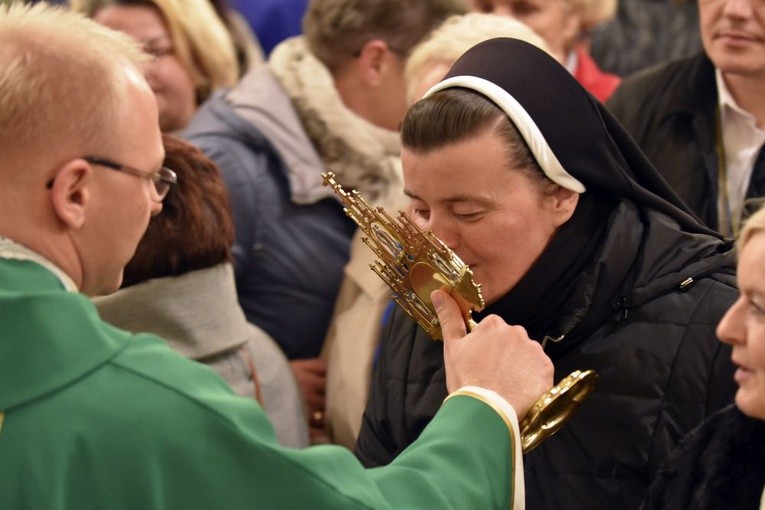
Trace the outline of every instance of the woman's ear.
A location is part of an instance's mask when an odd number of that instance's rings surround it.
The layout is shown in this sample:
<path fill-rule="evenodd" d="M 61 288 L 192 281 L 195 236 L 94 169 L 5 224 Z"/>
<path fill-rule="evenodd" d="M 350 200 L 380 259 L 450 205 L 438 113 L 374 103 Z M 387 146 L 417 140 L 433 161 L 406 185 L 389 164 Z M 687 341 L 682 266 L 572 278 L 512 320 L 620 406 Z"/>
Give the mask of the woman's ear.
<path fill-rule="evenodd" d="M 557 186 L 557 189 L 551 197 L 553 214 L 555 219 L 556 227 L 561 225 L 568 221 L 572 216 L 578 203 L 579 193 L 563 187 L 564 186 Z"/>
<path fill-rule="evenodd" d="M 80 229 L 85 222 L 86 210 L 90 200 L 90 186 L 92 182 L 93 168 L 84 160 L 79 158 L 70 161 L 59 168 L 53 179 L 51 187 L 51 199 L 54 211 L 58 217 L 64 224 L 73 229 Z"/>

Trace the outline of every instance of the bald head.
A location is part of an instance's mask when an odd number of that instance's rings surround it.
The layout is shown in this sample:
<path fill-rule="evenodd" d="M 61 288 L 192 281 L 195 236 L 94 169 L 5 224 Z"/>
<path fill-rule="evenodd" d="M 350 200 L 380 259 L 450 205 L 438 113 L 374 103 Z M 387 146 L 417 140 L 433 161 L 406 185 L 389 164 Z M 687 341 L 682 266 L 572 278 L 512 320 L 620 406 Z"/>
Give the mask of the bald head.
<path fill-rule="evenodd" d="M 151 201 L 153 185 L 150 176 L 159 170 L 163 156 L 156 101 L 139 68 L 145 60 L 139 47 L 128 37 L 72 12 L 44 4 L 28 5 L 0 6 L 0 155 L 0 234 L 28 246 L 53 262 L 71 276 L 81 289 L 97 294 L 118 285 L 121 273 L 145 229 L 150 216 L 162 207 Z M 141 170 L 142 178 L 88 162 L 86 156 L 99 156 Z M 109 238 L 106 234 L 124 229 L 128 236 Z M 110 266 L 103 252 L 113 260 Z"/>
<path fill-rule="evenodd" d="M 109 142 L 108 126 L 121 112 L 128 76 L 124 69 L 141 65 L 144 57 L 140 49 L 127 37 L 64 9 L 38 4 L 32 7 L 16 4 L 9 6 L 0 6 L 0 153 L 13 161 L 20 157 L 28 166 L 37 155 L 42 159 L 62 158 L 67 153 Z M 8 170 L 0 162 L 0 173 Z"/>

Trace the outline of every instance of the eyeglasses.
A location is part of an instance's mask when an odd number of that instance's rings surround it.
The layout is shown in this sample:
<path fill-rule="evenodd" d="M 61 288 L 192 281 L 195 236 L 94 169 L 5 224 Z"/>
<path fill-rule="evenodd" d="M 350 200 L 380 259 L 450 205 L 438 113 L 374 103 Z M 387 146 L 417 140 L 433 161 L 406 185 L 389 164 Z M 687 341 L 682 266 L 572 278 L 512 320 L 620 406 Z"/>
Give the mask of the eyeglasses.
<path fill-rule="evenodd" d="M 173 55 L 175 54 L 175 50 L 173 46 L 172 41 L 168 36 L 160 36 L 142 42 L 144 52 L 151 57 L 151 62 L 155 62 L 167 56 Z"/>
<path fill-rule="evenodd" d="M 177 183 L 177 176 L 174 171 L 164 166 L 156 173 L 150 173 L 128 166 L 120 164 L 108 159 L 96 156 L 86 156 L 81 158 L 93 165 L 97 165 L 132 175 L 140 178 L 149 179 L 153 182 L 154 188 L 160 202 L 166 197 L 173 185 Z M 46 185 L 47 188 L 51 188 L 53 184 L 53 178 Z"/>
<path fill-rule="evenodd" d="M 177 176 L 175 172 L 163 165 L 157 173 L 150 173 L 117 163 L 108 159 L 95 156 L 85 156 L 83 159 L 91 164 L 98 165 L 142 178 L 147 178 L 153 181 L 155 189 L 160 201 L 165 198 L 173 185 L 177 183 Z"/>
<path fill-rule="evenodd" d="M 158 61 L 167 56 L 174 55 L 176 51 L 171 47 L 164 47 L 146 46 L 144 48 L 144 52 L 151 57 L 150 62 L 154 63 Z"/>

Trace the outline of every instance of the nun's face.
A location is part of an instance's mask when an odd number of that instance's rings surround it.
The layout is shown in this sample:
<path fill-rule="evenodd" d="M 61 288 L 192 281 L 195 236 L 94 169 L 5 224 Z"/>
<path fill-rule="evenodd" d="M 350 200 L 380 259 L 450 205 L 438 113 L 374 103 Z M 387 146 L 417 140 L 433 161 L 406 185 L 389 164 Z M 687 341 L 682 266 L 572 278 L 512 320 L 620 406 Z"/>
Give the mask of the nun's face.
<path fill-rule="evenodd" d="M 507 149 L 499 135 L 487 130 L 479 136 L 424 153 L 416 153 L 403 148 L 402 157 L 406 194 L 412 199 L 408 211 L 414 222 L 424 230 L 430 230 L 449 246 L 473 271 L 476 282 L 481 284 L 484 298 L 490 304 L 512 289 L 543 251 L 558 227 L 571 218 L 577 202 L 577 194 L 562 188 L 552 194 L 543 192 L 538 184 L 508 161 Z"/>
<path fill-rule="evenodd" d="M 705 51 L 714 63 L 729 79 L 731 75 L 754 75 L 760 77 L 765 77 L 765 4 L 760 0 L 699 0 L 701 34 Z"/>
<path fill-rule="evenodd" d="M 735 399 L 736 404 L 743 413 L 753 417 L 765 420 L 765 263 L 765 232 L 760 232 L 753 235 L 741 250 L 738 266 L 737 277 L 741 294 L 739 298 L 728 311 L 721 321 L 717 329 L 717 334 L 721 341 L 733 345 L 732 359 L 737 368 L 734 377 L 739 386 Z"/>

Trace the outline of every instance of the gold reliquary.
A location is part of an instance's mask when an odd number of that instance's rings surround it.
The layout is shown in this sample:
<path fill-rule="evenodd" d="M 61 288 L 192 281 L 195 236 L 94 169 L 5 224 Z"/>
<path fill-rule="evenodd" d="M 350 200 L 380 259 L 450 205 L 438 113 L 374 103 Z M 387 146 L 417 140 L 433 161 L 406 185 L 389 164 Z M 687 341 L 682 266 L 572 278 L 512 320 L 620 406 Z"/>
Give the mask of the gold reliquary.
<path fill-rule="evenodd" d="M 357 191 L 347 193 L 335 182 L 333 173 L 323 173 L 324 184 L 332 187 L 344 204 L 346 213 L 366 234 L 362 239 L 378 257 L 370 267 L 392 289 L 394 301 L 415 320 L 434 340 L 442 339 L 440 326 L 429 295 L 433 290 L 445 288 L 460 305 L 467 321 L 471 321 L 470 312 L 483 310 L 484 304 L 479 285 L 473 282 L 471 270 L 458 256 L 433 234 L 422 230 L 403 212 L 399 212 L 398 221 L 389 216 L 383 208 L 371 208 Z"/>

